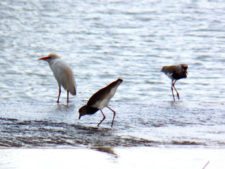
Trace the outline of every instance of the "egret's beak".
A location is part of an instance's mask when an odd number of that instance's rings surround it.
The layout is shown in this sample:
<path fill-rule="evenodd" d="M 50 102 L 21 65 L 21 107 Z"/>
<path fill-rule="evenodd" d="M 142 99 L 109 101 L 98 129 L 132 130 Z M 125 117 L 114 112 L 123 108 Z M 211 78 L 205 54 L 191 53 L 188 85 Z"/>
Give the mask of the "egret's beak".
<path fill-rule="evenodd" d="M 51 58 L 49 56 L 45 56 L 38 59 L 39 60 L 47 60 Z"/>
<path fill-rule="evenodd" d="M 81 117 L 81 114 L 79 114 L 79 119 L 78 117 L 79 121 Z"/>

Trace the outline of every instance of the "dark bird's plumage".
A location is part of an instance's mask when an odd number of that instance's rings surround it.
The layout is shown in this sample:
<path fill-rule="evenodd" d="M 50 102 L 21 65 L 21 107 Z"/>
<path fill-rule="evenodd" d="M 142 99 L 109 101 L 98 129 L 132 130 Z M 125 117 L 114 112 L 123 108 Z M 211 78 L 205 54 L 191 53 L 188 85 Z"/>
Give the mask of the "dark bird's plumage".
<path fill-rule="evenodd" d="M 172 80 L 171 87 L 171 89 L 174 101 L 175 101 L 175 97 L 173 91 L 174 90 L 175 90 L 177 94 L 177 98 L 179 99 L 180 97 L 178 92 L 176 88 L 175 89 L 175 84 L 177 80 L 184 78 L 187 78 L 187 73 L 188 65 L 186 64 L 179 64 L 179 65 L 163 66 L 161 70 L 164 73 Z"/>
<path fill-rule="evenodd" d="M 98 124 L 98 126 L 104 121 L 105 117 L 104 113 L 102 111 L 103 108 L 106 107 L 112 111 L 114 115 L 113 118 L 113 120 L 111 126 L 113 126 L 114 118 L 115 118 L 115 114 L 116 112 L 108 106 L 108 104 L 110 100 L 114 95 L 118 87 L 122 82 L 123 80 L 119 78 L 115 81 L 114 81 L 105 87 L 101 89 L 91 96 L 86 105 L 82 106 L 79 110 L 79 120 L 82 116 L 86 115 L 90 115 L 95 113 L 99 110 L 100 110 L 103 116 L 103 118 Z"/>

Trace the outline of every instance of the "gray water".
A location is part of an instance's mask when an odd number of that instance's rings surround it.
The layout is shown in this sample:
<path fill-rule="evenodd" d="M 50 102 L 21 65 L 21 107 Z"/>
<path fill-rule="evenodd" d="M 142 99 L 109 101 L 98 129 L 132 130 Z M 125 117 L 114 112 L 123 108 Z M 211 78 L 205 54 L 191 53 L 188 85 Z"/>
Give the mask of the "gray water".
<path fill-rule="evenodd" d="M 67 1 L 55 0 L 18 0 L 0 0 L 0 7 L 0 106 L 0 147 L 53 147 L 108 146 L 147 146 L 166 147 L 174 146 L 225 147 L 225 106 L 224 102 L 225 94 L 225 46 L 225 2 L 218 0 L 212 1 L 208 0 L 143 0 L 139 1 L 127 0 L 113 0 L 101 1 L 93 0 Z M 104 110 L 107 117 L 100 128 L 95 127 L 102 117 L 100 113 L 78 119 L 78 109 L 85 104 L 89 97 L 100 88 L 114 80 L 121 76 L 124 80 L 110 104 L 117 112 L 116 120 L 113 129 L 109 128 L 113 114 L 108 110 Z M 57 84 L 47 63 L 37 60 L 40 56 L 44 56 L 51 52 L 56 53 L 62 56 L 64 60 L 70 64 L 75 73 L 78 93 L 76 97 L 71 97 L 70 105 L 66 105 L 66 91 L 62 92 L 61 103 L 57 105 Z M 173 103 L 170 88 L 170 80 L 160 72 L 161 66 L 186 62 L 189 66 L 188 78 L 177 81 L 177 88 L 180 92 L 181 100 Z"/>

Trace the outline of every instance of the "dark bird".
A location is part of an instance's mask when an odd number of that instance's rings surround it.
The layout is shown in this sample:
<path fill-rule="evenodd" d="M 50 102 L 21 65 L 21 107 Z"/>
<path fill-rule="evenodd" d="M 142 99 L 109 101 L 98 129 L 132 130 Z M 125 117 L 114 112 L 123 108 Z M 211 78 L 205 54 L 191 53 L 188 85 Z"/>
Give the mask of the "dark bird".
<path fill-rule="evenodd" d="M 179 64 L 179 65 L 163 66 L 161 70 L 164 73 L 172 80 L 171 87 L 172 94 L 173 96 L 173 100 L 175 101 L 174 91 L 172 90 L 175 90 L 177 95 L 177 98 L 180 99 L 179 93 L 178 92 L 176 88 L 175 89 L 175 85 L 176 81 L 183 78 L 187 78 L 187 73 L 188 65 L 186 64 Z"/>
<path fill-rule="evenodd" d="M 61 85 L 67 92 L 67 104 L 69 101 L 69 93 L 73 95 L 76 95 L 76 85 L 74 77 L 74 74 L 72 70 L 69 65 L 62 60 L 61 57 L 55 54 L 50 54 L 47 56 L 45 56 L 38 59 L 41 60 L 47 61 L 58 83 L 59 91 L 58 96 L 57 103 L 59 103 L 59 101 L 61 93 Z"/>
<path fill-rule="evenodd" d="M 82 106 L 79 110 L 79 120 L 82 116 L 87 115 L 91 115 L 95 113 L 99 110 L 100 110 L 103 116 L 102 120 L 99 122 L 97 126 L 99 127 L 101 123 L 105 120 L 105 116 L 102 110 L 102 109 L 106 107 L 113 112 L 113 119 L 111 123 L 111 128 L 113 125 L 116 113 L 113 109 L 108 106 L 110 100 L 114 95 L 118 87 L 122 82 L 123 80 L 119 78 L 111 83 L 105 87 L 101 89 L 91 96 L 91 97 L 88 101 L 86 105 Z"/>

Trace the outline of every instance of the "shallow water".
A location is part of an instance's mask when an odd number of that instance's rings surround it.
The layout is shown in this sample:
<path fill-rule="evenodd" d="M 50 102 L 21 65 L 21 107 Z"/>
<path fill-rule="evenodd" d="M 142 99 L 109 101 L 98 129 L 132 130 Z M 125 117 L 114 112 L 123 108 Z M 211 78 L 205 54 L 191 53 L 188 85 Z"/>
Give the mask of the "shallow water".
<path fill-rule="evenodd" d="M 104 145 L 117 146 L 181 146 L 224 147 L 225 143 L 225 110 L 224 106 L 225 90 L 224 70 L 225 58 L 225 32 L 224 28 L 225 2 L 221 1 L 169 1 L 129 1 L 116 0 L 104 1 L 63 1 L 55 0 L 54 2 L 33 0 L 29 1 L 14 1 L 2 0 L 0 4 L 0 89 L 1 93 L 0 114 L 1 131 L 0 142 L 0 147 L 44 147 L 67 146 L 71 147 Z M 125 80 L 112 100 L 111 105 L 117 112 L 116 122 L 112 130 L 110 126 L 112 114 L 106 110 L 107 119 L 98 130 L 96 126 L 102 117 L 100 113 L 90 117 L 86 116 L 79 121 L 77 111 L 95 91 L 117 78 L 121 77 Z M 71 97 L 71 103 L 66 107 L 66 92 L 62 93 L 61 102 L 58 106 L 55 102 L 57 95 L 57 84 L 47 64 L 36 59 L 51 52 L 61 54 L 64 60 L 70 64 L 74 71 L 77 84 L 78 93 L 77 97 Z M 162 65 L 185 63 L 189 64 L 189 71 L 188 78 L 177 82 L 177 88 L 180 92 L 181 100 L 175 103 L 171 102 L 170 80 L 160 72 Z"/>
<path fill-rule="evenodd" d="M 182 146 L 199 147 L 225 147 L 224 133 L 225 122 L 223 106 L 212 109 L 201 107 L 205 105 L 198 105 L 193 107 L 194 102 L 184 106 L 182 102 L 176 103 L 167 102 L 165 103 L 159 102 L 160 105 L 152 104 L 132 104 L 126 105 L 119 102 L 115 102 L 111 105 L 117 106 L 117 114 L 115 123 L 113 128 L 110 127 L 112 116 L 109 111 L 105 111 L 107 118 L 99 128 L 95 127 L 102 117 L 100 113 L 93 116 L 89 116 L 83 117 L 79 122 L 78 114 L 73 110 L 77 108 L 72 105 L 67 106 L 65 105 L 43 104 L 24 104 L 14 103 L 9 105 L 5 104 L 1 109 L 2 114 L 0 119 L 1 125 L 1 132 L 0 147 L 6 147 L 73 147 L 88 146 L 86 147 L 103 146 L 109 146 L 116 147 L 124 146 L 128 147 L 137 146 L 145 146 L 168 147 L 174 146 L 178 147 Z M 31 107 L 36 109 L 31 111 Z"/>

